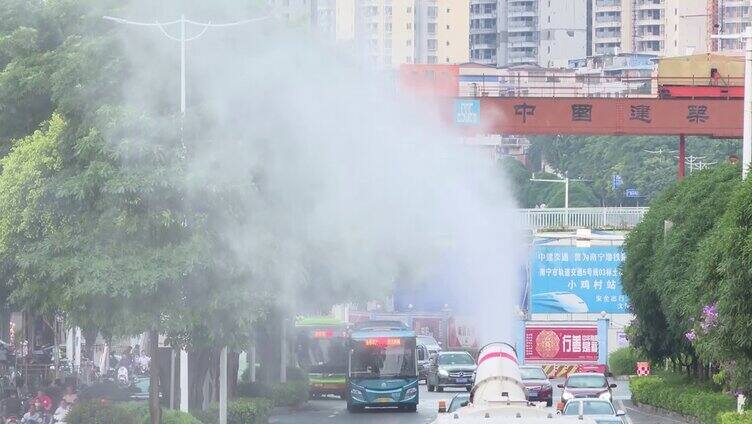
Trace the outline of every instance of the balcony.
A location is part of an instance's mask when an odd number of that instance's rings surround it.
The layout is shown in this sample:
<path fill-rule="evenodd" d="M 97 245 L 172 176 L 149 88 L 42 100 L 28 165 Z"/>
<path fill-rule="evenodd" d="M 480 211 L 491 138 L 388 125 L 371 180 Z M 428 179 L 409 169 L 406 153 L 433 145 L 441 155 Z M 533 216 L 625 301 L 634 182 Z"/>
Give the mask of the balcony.
<path fill-rule="evenodd" d="M 510 18 L 519 17 L 532 17 L 537 16 L 538 10 L 534 7 L 524 7 L 526 6 L 520 7 L 510 6 L 508 9 L 508 15 Z"/>
<path fill-rule="evenodd" d="M 471 43 L 470 48 L 471 50 L 490 49 L 496 49 L 496 45 L 494 43 L 482 42 L 478 42 L 476 43 Z"/>
<path fill-rule="evenodd" d="M 508 23 L 508 32 L 532 32 L 537 30 L 537 24 L 534 20 L 514 21 L 509 20 Z"/>
<path fill-rule="evenodd" d="M 471 35 L 482 34 L 495 34 L 497 31 L 496 27 L 494 27 L 488 28 L 485 27 L 481 28 L 470 28 L 470 33 Z"/>
<path fill-rule="evenodd" d="M 537 37 L 530 36 L 522 37 L 517 36 L 515 37 L 508 37 L 508 44 L 510 48 L 515 48 L 515 47 L 519 48 L 526 47 L 537 47 L 538 43 Z"/>
<path fill-rule="evenodd" d="M 472 13 L 471 11 L 471 19 L 495 19 L 497 18 L 497 14 L 496 10 L 491 12 L 484 12 Z"/>
<path fill-rule="evenodd" d="M 660 3 L 646 2 L 642 3 L 639 3 L 635 5 L 635 10 L 639 11 L 646 10 L 662 10 L 664 9 L 664 5 Z"/>

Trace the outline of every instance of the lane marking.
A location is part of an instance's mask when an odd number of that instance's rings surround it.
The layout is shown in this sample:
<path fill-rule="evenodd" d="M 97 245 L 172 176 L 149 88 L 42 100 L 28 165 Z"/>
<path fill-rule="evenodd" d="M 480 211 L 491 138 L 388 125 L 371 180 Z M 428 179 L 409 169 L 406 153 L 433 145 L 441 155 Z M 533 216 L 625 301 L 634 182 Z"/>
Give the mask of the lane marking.
<path fill-rule="evenodd" d="M 627 408 L 625 406 L 623 402 L 623 400 L 618 400 L 619 409 L 623 410 L 621 411 L 626 411 Z M 629 415 L 627 415 L 629 414 L 625 415 L 626 423 L 627 424 L 633 424 L 633 422 Z"/>

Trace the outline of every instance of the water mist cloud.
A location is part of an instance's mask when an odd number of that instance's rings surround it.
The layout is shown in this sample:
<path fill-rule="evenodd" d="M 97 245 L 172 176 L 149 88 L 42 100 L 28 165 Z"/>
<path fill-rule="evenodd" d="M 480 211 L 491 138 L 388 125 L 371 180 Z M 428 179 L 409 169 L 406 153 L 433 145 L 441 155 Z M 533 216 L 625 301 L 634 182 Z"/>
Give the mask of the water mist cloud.
<path fill-rule="evenodd" d="M 431 281 L 451 263 L 454 285 L 462 287 L 457 303 L 466 311 L 474 311 L 483 339 L 513 340 L 514 311 L 521 284 L 518 272 L 525 255 L 521 231 L 505 218 L 505 211 L 515 207 L 511 194 L 487 157 L 459 144 L 430 113 L 432 105 L 407 104 L 389 89 L 388 74 L 366 72 L 336 47 L 311 39 L 310 35 L 275 21 L 207 34 L 189 46 L 189 108 L 203 115 L 200 128 L 185 127 L 201 136 L 199 142 L 191 143 L 189 179 L 199 193 L 209 185 L 241 188 L 242 194 L 232 201 L 244 211 L 243 219 L 225 222 L 221 236 L 229 251 L 258 279 L 269 283 L 282 304 L 300 310 L 312 305 L 380 297 L 391 290 L 395 281 Z M 175 87 L 175 81 L 160 83 L 162 76 L 178 76 L 177 46 L 156 33 L 127 36 L 126 50 L 137 71 L 127 89 L 133 103 L 150 110 L 169 107 L 171 100 L 162 95 Z M 200 202 L 198 195 L 190 201 Z"/>

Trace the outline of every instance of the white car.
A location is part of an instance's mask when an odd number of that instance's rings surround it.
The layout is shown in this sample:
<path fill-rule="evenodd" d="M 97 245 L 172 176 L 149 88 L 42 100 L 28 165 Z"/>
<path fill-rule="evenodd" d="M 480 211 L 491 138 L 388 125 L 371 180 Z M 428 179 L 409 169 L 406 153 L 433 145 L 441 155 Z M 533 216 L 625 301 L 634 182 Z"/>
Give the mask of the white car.
<path fill-rule="evenodd" d="M 626 415 L 623 411 L 614 409 L 612 402 L 608 400 L 577 398 L 568 401 L 561 412 L 562 416 L 567 416 L 586 417 L 594 419 L 599 424 L 623 424 L 622 417 Z"/>

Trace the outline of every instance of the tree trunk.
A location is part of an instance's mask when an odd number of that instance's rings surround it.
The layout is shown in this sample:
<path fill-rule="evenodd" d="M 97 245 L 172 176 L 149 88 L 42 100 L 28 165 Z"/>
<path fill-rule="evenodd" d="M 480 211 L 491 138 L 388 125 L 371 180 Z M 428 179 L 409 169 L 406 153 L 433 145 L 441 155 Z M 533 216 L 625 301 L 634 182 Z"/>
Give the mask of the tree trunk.
<path fill-rule="evenodd" d="M 157 329 L 153 329 L 148 332 L 150 357 L 153 358 L 150 363 L 149 409 L 150 412 L 151 424 L 160 424 L 161 422 L 160 390 L 159 377 L 159 366 L 158 353 L 159 335 Z"/>
<path fill-rule="evenodd" d="M 96 342 L 97 336 L 99 332 L 97 328 L 86 328 L 82 330 L 82 336 L 85 342 L 84 351 L 87 358 L 92 361 L 94 360 L 94 349 Z M 109 370 L 101 370 L 103 375 Z"/>
<path fill-rule="evenodd" d="M 231 399 L 235 397 L 237 393 L 237 389 L 239 366 L 239 356 L 240 356 L 238 352 L 228 352 L 228 370 L 227 374 L 228 378 L 228 398 Z"/>
<path fill-rule="evenodd" d="M 204 399 L 203 391 L 206 377 L 211 362 L 210 357 L 211 353 L 210 349 L 202 348 L 189 351 L 189 358 L 190 365 L 189 370 L 189 381 L 190 385 L 189 394 L 189 405 L 193 408 L 202 408 Z"/>

